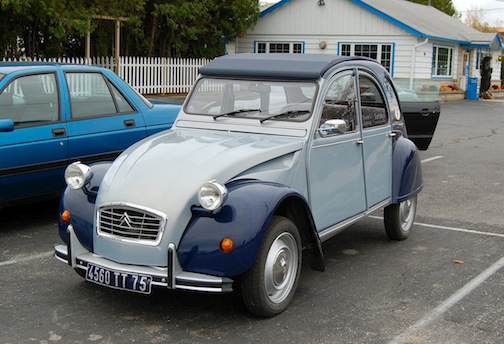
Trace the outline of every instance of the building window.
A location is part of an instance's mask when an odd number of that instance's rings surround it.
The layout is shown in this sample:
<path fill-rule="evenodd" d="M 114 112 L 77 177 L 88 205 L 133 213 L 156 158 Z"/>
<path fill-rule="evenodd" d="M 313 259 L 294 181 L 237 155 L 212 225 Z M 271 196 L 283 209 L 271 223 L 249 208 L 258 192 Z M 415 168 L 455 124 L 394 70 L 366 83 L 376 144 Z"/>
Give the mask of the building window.
<path fill-rule="evenodd" d="M 303 43 L 289 42 L 256 42 L 256 52 L 259 53 L 303 53 Z"/>
<path fill-rule="evenodd" d="M 392 44 L 350 44 L 346 43 L 341 45 L 341 49 L 340 56 L 363 56 L 372 58 L 376 60 L 380 63 L 391 73 L 392 59 Z"/>
<path fill-rule="evenodd" d="M 432 74 L 433 76 L 448 77 L 452 77 L 453 63 L 453 53 L 454 49 L 448 47 L 434 46 L 433 53 L 433 59 Z"/>

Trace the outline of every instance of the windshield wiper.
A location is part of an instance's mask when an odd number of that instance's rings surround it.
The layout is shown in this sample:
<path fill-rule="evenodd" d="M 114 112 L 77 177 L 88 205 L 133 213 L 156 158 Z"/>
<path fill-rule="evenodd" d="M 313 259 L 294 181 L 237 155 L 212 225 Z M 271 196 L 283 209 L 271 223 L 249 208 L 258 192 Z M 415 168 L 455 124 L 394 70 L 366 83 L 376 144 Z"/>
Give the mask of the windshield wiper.
<path fill-rule="evenodd" d="M 213 118 L 214 120 L 220 117 L 227 116 L 234 116 L 241 113 L 250 112 L 261 112 L 261 110 L 259 109 L 240 109 L 231 112 L 220 114 L 214 115 Z"/>
<path fill-rule="evenodd" d="M 308 110 L 290 110 L 278 114 L 272 115 L 268 117 L 262 118 L 260 121 L 261 124 L 266 121 L 269 120 L 279 117 L 290 116 L 295 117 L 311 112 Z"/>

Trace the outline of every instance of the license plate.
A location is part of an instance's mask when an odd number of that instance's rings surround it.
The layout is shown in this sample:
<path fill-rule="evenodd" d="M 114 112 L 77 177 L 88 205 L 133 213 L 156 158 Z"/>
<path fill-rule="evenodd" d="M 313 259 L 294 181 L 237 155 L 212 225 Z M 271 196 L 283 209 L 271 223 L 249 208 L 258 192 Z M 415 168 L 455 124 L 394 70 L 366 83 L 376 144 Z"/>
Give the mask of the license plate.
<path fill-rule="evenodd" d="M 150 276 L 123 272 L 111 270 L 103 267 L 90 264 L 89 263 L 86 275 L 86 280 L 94 283 L 116 289 L 124 290 L 147 294 L 151 294 L 151 287 L 152 277 Z"/>

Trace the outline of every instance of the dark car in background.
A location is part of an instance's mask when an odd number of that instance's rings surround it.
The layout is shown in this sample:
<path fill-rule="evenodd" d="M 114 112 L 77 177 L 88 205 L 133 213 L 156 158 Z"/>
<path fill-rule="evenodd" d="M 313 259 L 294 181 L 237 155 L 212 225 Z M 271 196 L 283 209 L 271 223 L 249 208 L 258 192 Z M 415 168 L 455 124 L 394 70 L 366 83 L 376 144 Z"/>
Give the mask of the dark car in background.
<path fill-rule="evenodd" d="M 111 70 L 92 66 L 50 63 L 7 63 L 0 63 L 0 208 L 61 193 L 65 186 L 63 172 L 68 164 L 75 161 L 90 163 L 95 161 L 112 160 L 131 144 L 147 136 L 171 127 L 180 109 L 181 104 L 148 100 L 134 90 Z"/>

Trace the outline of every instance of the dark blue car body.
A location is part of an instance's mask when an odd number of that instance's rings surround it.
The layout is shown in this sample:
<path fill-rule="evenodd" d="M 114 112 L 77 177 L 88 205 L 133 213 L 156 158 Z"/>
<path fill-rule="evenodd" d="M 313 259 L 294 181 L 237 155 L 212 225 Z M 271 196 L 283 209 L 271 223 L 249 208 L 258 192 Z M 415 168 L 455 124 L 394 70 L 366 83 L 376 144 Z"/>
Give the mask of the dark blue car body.
<path fill-rule="evenodd" d="M 93 162 L 113 159 L 134 142 L 152 134 L 171 127 L 180 109 L 180 104 L 163 102 L 151 102 L 138 93 L 111 70 L 97 67 L 81 65 L 38 63 L 0 63 L 0 207 L 10 206 L 22 202 L 60 194 L 65 186 L 63 175 L 64 168 L 73 161 Z"/>

